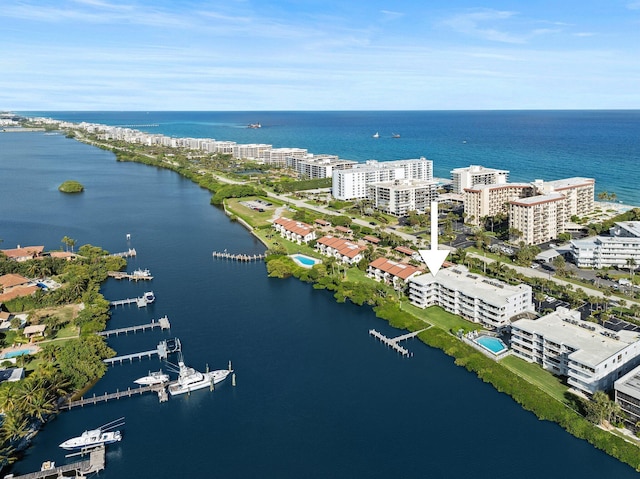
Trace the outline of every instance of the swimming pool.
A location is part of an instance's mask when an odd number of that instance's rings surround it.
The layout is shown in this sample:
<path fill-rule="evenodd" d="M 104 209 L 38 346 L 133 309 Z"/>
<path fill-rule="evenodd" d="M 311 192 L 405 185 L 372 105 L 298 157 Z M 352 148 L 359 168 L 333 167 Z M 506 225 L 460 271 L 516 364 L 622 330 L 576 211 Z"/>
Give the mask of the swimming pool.
<path fill-rule="evenodd" d="M 500 354 L 508 350 L 508 348 L 503 341 L 497 338 L 490 336 L 483 335 L 475 339 L 474 342 L 482 347 L 487 350 L 496 355 Z"/>
<path fill-rule="evenodd" d="M 316 264 L 321 263 L 321 260 L 316 259 L 305 255 L 299 254 L 294 254 L 289 256 L 299 265 L 306 268 L 311 268 Z"/>
<path fill-rule="evenodd" d="M 0 359 L 7 359 L 14 358 L 25 355 L 34 353 L 34 350 L 30 348 L 25 348 L 27 349 L 22 349 L 4 353 Z"/>

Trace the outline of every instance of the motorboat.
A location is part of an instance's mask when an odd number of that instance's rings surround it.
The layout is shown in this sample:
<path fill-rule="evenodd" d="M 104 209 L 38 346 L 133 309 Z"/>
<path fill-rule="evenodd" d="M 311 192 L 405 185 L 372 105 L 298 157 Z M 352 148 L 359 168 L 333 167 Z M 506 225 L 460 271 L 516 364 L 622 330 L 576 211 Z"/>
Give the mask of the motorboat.
<path fill-rule="evenodd" d="M 232 371 L 230 368 L 226 369 L 210 371 L 203 373 L 185 365 L 184 361 L 180 360 L 177 365 L 178 371 L 178 377 L 177 381 L 169 385 L 168 390 L 171 395 L 177 395 L 212 386 L 223 381 Z"/>
<path fill-rule="evenodd" d="M 147 269 L 143 269 L 137 268 L 139 269 L 134 270 L 132 274 L 133 277 L 151 277 L 151 274 L 149 270 Z"/>
<path fill-rule="evenodd" d="M 149 303 L 153 303 L 155 300 L 155 296 L 153 291 L 148 291 L 143 294 L 143 298 L 147 304 Z"/>
<path fill-rule="evenodd" d="M 256 129 L 261 128 L 261 124 L 259 123 L 253 123 L 248 125 L 248 128 L 252 129 Z"/>
<path fill-rule="evenodd" d="M 134 383 L 145 386 L 152 385 L 162 384 L 169 381 L 170 378 L 168 374 L 165 373 L 161 370 L 157 371 L 151 372 L 146 376 L 142 377 L 135 380 Z"/>
<path fill-rule="evenodd" d="M 392 138 L 400 138 L 401 136 L 401 135 L 396 133 L 392 133 Z"/>
<path fill-rule="evenodd" d="M 121 441 L 122 435 L 120 431 L 114 429 L 123 425 L 124 425 L 124 417 L 123 417 L 94 429 L 85 431 L 79 436 L 68 439 L 58 446 L 66 450 L 75 450 L 88 449 Z"/>
<path fill-rule="evenodd" d="M 379 132 L 377 132 L 373 135 L 371 136 L 374 138 L 379 138 L 380 134 L 379 136 Z"/>

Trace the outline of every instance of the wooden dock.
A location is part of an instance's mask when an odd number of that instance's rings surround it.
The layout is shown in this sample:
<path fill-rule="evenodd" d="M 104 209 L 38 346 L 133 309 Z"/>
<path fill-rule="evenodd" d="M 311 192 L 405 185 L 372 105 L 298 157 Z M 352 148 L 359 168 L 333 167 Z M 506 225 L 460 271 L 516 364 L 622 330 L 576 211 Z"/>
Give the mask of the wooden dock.
<path fill-rule="evenodd" d="M 212 256 L 215 258 L 226 259 L 243 262 L 261 261 L 265 259 L 265 255 L 261 254 L 255 254 L 251 255 L 247 254 L 237 254 L 227 253 L 226 251 L 222 252 L 218 252 L 214 251 Z"/>
<path fill-rule="evenodd" d="M 153 276 L 146 274 L 136 274 L 136 272 L 132 273 L 123 272 L 119 271 L 109 271 L 108 276 L 118 280 L 127 279 L 131 281 L 148 280 L 152 280 Z"/>
<path fill-rule="evenodd" d="M 151 358 L 152 356 L 157 355 L 162 360 L 167 359 L 168 354 L 181 351 L 181 344 L 178 338 L 171 341 L 164 340 L 159 343 L 156 349 L 145 351 L 104 359 L 103 362 L 109 365 L 118 363 L 121 364 L 127 361 L 131 362 L 135 359 Z"/>
<path fill-rule="evenodd" d="M 108 255 L 108 256 L 115 257 L 121 257 L 125 258 L 138 256 L 137 255 L 137 251 L 133 248 L 129 248 L 129 250 L 124 252 L 114 253 Z"/>
<path fill-rule="evenodd" d="M 170 329 L 170 323 L 166 315 L 157 321 L 152 319 L 151 323 L 140 325 L 98 332 L 97 334 L 101 336 L 108 337 L 114 335 L 118 336 L 120 334 L 127 334 L 130 332 L 147 331 L 145 330 L 153 329 L 159 327 L 163 330 Z"/>
<path fill-rule="evenodd" d="M 416 336 L 420 333 L 427 329 L 427 328 L 421 330 L 413 332 L 393 338 L 389 338 L 380 333 L 374 329 L 369 330 L 369 334 L 374 337 L 378 339 L 385 344 L 395 350 L 399 353 L 404 357 L 410 357 L 414 355 L 405 348 L 399 345 L 399 342 L 408 339 L 412 338 Z"/>
<path fill-rule="evenodd" d="M 165 386 L 174 383 L 175 381 L 169 383 L 134 387 L 121 391 L 117 391 L 113 393 L 105 393 L 101 395 L 94 395 L 88 398 L 82 398 L 78 400 L 68 402 L 60 406 L 60 409 L 69 410 L 76 407 L 82 407 L 90 405 L 94 405 L 107 402 L 111 400 L 115 400 L 140 395 L 151 392 L 155 392 L 158 396 L 160 402 L 165 402 L 168 398 Z"/>
<path fill-rule="evenodd" d="M 35 472 L 22 475 L 9 475 L 13 479 L 37 479 L 67 477 L 85 477 L 86 475 L 101 471 L 105 469 L 105 446 L 100 446 L 86 452 L 89 454 L 89 458 L 84 460 L 56 467 L 42 471 Z M 75 476 L 65 476 L 64 473 L 75 471 Z"/>

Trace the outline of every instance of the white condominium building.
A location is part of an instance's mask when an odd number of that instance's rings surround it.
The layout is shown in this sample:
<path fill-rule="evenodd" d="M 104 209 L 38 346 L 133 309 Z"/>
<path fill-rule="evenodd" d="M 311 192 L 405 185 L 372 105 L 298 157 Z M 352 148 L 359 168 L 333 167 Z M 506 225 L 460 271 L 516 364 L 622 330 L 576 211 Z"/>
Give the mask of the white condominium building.
<path fill-rule="evenodd" d="M 609 236 L 599 236 L 578 240 L 572 240 L 571 245 L 571 252 L 574 262 L 578 267 L 591 268 L 603 268 L 608 267 L 631 268 L 635 269 L 640 267 L 640 221 L 630 221 L 626 222 L 618 222 L 611 228 Z"/>
<path fill-rule="evenodd" d="M 626 427 L 637 434 L 640 429 L 640 367 L 637 367 L 619 379 L 615 381 L 614 386 L 615 396 L 614 400 L 620 407 L 624 413 L 623 418 Z"/>
<path fill-rule="evenodd" d="M 233 150 L 233 154 L 234 158 L 241 159 L 260 160 L 264 158 L 270 149 L 271 151 L 272 145 L 264 144 L 235 144 Z"/>
<path fill-rule="evenodd" d="M 287 158 L 304 158 L 308 154 L 306 149 L 294 148 L 272 148 L 267 150 L 263 151 L 261 159 L 265 164 L 284 167 L 287 163 Z"/>
<path fill-rule="evenodd" d="M 468 269 L 462 266 L 456 266 L 455 268 L 441 269 L 436 276 L 430 274 L 424 274 L 411 278 L 409 282 L 409 296 L 412 304 L 421 308 L 437 305 L 450 312 L 473 322 L 482 323 L 485 327 L 499 329 L 508 326 L 518 315 L 535 312 L 532 302 L 532 288 L 526 284 L 512 285 L 476 274 L 469 273 Z"/>
<path fill-rule="evenodd" d="M 389 214 L 400 217 L 405 215 L 410 211 L 415 211 L 423 215 L 430 206 L 431 201 L 436 201 L 438 194 L 436 180 L 427 181 L 419 180 L 402 180 L 398 179 L 393 181 L 374 183 L 369 184 L 368 198 L 373 202 L 374 208 Z"/>
<path fill-rule="evenodd" d="M 286 166 L 296 171 L 300 178 L 312 179 L 327 178 L 331 178 L 334 170 L 351 169 L 357 162 L 350 160 L 340 160 L 338 156 L 332 155 L 315 155 L 309 154 L 302 158 L 288 157 L 287 159 Z"/>
<path fill-rule="evenodd" d="M 539 195 L 510 202 L 509 219 L 510 230 L 519 232 L 517 236 L 520 240 L 529 245 L 540 244 L 557 238 L 558 234 L 564 232 L 567 220 L 565 197 L 562 193 L 552 193 L 547 195 Z"/>
<path fill-rule="evenodd" d="M 500 213 L 509 214 L 509 202 L 518 199 L 533 196 L 535 193 L 534 187 L 529 183 L 507 183 L 502 184 L 478 185 L 464 189 L 464 211 L 467 222 L 476 226 L 481 224 L 482 218 L 494 216 Z"/>
<path fill-rule="evenodd" d="M 591 178 L 577 177 L 563 179 L 550 181 L 535 180 L 533 184 L 540 194 L 560 193 L 564 195 L 566 199 L 565 204 L 565 209 L 569 219 L 573 215 L 582 216 L 591 213 L 594 208 L 595 180 Z"/>
<path fill-rule="evenodd" d="M 608 330 L 597 324 L 580 320 L 580 312 L 560 307 L 554 312 L 537 320 L 522 319 L 514 322 L 511 326 L 511 346 L 514 354 L 528 361 L 537 363 L 554 374 L 566 377 L 570 386 L 586 394 L 590 395 L 599 390 L 607 391 L 613 387 L 615 381 L 640 363 L 640 343 L 637 333 L 623 330 L 618 332 Z"/>
<path fill-rule="evenodd" d="M 332 193 L 335 198 L 342 200 L 346 200 L 366 198 L 368 194 L 368 185 L 372 183 L 392 181 L 398 179 L 411 179 L 427 181 L 433 180 L 433 162 L 425 158 L 415 159 L 380 162 L 372 160 L 368 161 L 364 164 L 353 165 L 352 169 L 333 171 Z"/>
<path fill-rule="evenodd" d="M 509 171 L 490 168 L 478 165 L 472 165 L 468 167 L 452 169 L 451 173 L 453 188 L 453 193 L 462 194 L 465 188 L 470 188 L 482 184 L 490 185 L 499 184 L 504 184 L 508 182 Z"/>

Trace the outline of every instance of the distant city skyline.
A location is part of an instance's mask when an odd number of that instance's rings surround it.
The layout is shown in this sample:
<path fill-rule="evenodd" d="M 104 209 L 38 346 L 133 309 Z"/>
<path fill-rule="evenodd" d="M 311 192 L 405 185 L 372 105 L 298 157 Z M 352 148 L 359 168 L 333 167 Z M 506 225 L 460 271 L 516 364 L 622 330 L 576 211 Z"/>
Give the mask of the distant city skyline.
<path fill-rule="evenodd" d="M 13 0 L 0 7 L 1 54 L 0 59 L 0 110 L 24 111 L 45 110 L 487 110 L 516 109 L 640 109 L 640 0 L 507 2 L 385 1 L 271 1 L 237 0 L 220 1 L 124 0 Z"/>

